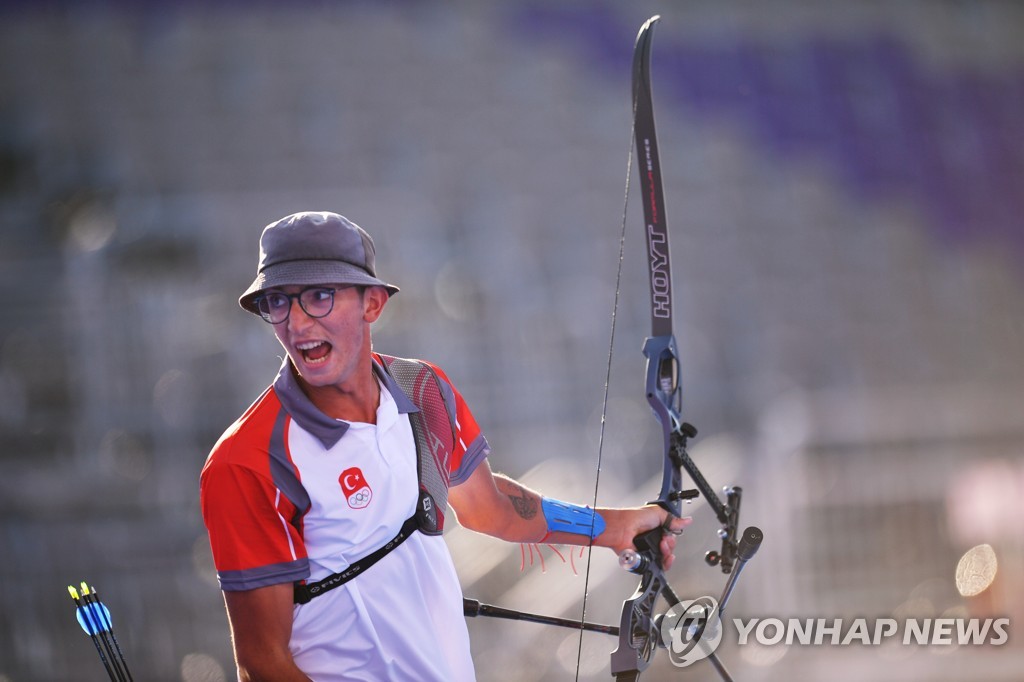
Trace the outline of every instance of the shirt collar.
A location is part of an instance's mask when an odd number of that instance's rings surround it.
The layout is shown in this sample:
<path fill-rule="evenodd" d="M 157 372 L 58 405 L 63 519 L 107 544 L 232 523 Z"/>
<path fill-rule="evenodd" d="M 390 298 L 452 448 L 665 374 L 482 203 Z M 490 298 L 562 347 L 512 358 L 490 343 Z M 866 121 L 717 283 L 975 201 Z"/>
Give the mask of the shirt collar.
<path fill-rule="evenodd" d="M 286 358 L 273 385 L 274 390 L 286 412 L 305 430 L 313 435 L 328 449 L 334 446 L 349 428 L 349 422 L 327 416 L 315 406 L 301 389 L 293 371 L 290 360 Z M 374 357 L 372 364 L 374 374 L 393 398 L 400 414 L 420 411 Z"/>

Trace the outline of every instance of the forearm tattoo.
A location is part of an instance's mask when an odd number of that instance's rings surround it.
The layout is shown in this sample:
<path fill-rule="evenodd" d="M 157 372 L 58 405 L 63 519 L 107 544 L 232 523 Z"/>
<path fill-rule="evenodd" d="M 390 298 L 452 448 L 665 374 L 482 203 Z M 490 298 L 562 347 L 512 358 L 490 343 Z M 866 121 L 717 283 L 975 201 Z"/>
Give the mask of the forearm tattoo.
<path fill-rule="evenodd" d="M 525 520 L 531 520 L 537 515 L 539 508 L 539 499 L 537 495 L 528 491 L 521 486 L 508 479 L 498 479 L 499 487 L 508 497 L 513 508 L 520 517 Z"/>

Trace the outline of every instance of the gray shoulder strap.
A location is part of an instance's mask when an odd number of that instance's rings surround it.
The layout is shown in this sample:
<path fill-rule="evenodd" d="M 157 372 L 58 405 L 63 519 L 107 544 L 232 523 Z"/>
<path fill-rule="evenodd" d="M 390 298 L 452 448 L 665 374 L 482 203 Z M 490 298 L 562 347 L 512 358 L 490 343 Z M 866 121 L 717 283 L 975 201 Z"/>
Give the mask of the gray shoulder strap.
<path fill-rule="evenodd" d="M 436 517 L 436 523 L 432 519 L 419 529 L 428 534 L 441 534 L 443 527 L 450 474 L 450 464 L 455 442 L 454 399 L 446 399 L 444 388 L 448 388 L 427 363 L 416 360 L 380 355 L 386 370 L 419 411 L 410 413 L 410 420 L 416 444 L 420 487 L 433 502 L 434 510 L 420 508 L 426 518 Z M 424 501 L 421 494 L 421 505 L 430 506 L 430 501 Z"/>

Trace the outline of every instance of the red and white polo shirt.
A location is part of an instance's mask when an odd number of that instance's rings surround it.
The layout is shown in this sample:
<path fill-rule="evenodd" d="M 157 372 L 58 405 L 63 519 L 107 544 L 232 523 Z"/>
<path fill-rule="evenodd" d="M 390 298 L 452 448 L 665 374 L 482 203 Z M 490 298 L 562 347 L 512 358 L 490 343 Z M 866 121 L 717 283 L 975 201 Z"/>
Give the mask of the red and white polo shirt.
<path fill-rule="evenodd" d="M 338 421 L 321 413 L 301 391 L 286 360 L 274 384 L 229 428 L 213 448 L 201 475 L 201 505 L 222 590 L 233 591 L 304 580 L 316 581 L 342 570 L 392 539 L 415 508 L 418 490 L 417 455 L 408 413 L 418 409 L 375 361 L 374 369 L 382 388 L 376 424 Z M 443 538 L 417 533 L 360 576 L 295 608 L 290 646 L 297 665 L 314 680 L 474 680 L 458 578 Z M 465 481 L 490 450 L 471 412 L 443 372 L 435 368 L 444 389 L 450 389 L 456 408 L 456 442 L 450 465 L 450 486 Z"/>

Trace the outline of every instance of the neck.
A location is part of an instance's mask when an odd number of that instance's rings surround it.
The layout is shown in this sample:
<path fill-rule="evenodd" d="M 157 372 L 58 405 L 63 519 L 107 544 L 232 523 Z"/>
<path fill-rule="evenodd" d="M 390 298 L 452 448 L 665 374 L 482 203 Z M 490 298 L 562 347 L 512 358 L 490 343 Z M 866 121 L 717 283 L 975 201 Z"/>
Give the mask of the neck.
<path fill-rule="evenodd" d="M 309 399 L 319 410 L 329 417 L 351 422 L 376 424 L 376 414 L 380 399 L 380 387 L 371 365 L 366 371 L 344 384 L 334 384 L 326 386 L 313 386 L 296 373 L 298 384 Z"/>

